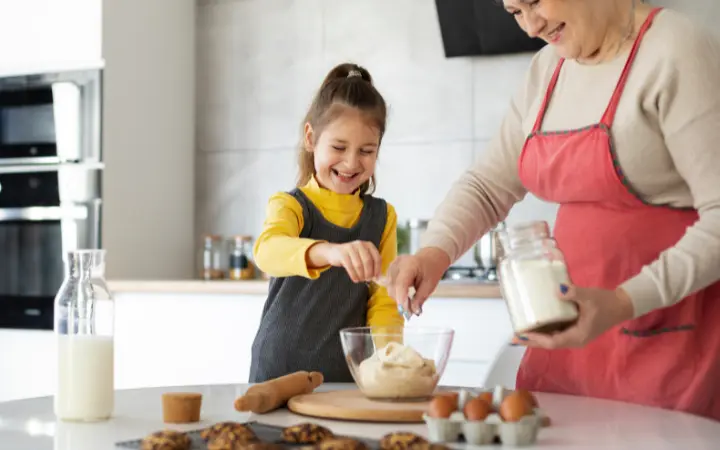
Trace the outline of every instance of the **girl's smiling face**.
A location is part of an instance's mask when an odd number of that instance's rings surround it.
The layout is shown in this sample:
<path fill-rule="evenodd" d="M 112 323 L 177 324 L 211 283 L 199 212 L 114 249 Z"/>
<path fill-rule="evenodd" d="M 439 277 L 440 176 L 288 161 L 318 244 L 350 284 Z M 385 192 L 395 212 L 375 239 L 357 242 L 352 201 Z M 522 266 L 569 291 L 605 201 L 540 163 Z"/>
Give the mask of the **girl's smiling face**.
<path fill-rule="evenodd" d="M 305 124 L 305 149 L 313 153 L 315 176 L 320 186 L 327 189 L 340 194 L 352 194 L 373 176 L 375 170 L 380 140 L 380 133 L 362 112 L 352 107 L 343 107 L 346 109 L 323 128 L 319 136 L 315 136 L 314 130 L 310 124 Z"/>
<path fill-rule="evenodd" d="M 504 0 L 503 3 L 506 10 L 515 17 L 519 25 L 529 36 L 542 39 L 555 48 L 559 56 L 569 59 L 593 58 L 614 33 L 621 34 L 621 29 L 629 18 L 628 13 L 633 0 Z"/>

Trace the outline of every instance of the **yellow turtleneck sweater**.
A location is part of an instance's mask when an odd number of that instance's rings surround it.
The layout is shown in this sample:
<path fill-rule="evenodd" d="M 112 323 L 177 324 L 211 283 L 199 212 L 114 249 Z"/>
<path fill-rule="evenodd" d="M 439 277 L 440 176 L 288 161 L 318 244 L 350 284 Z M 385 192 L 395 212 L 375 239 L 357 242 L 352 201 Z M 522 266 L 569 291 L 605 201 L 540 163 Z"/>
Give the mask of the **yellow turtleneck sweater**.
<path fill-rule="evenodd" d="M 268 275 L 275 277 L 302 276 L 311 279 L 317 279 L 328 267 L 308 269 L 306 255 L 311 246 L 322 241 L 298 237 L 304 225 L 302 206 L 294 197 L 282 191 L 270 197 L 266 210 L 266 216 L 263 229 L 254 246 L 254 257 L 256 265 Z M 341 227 L 350 228 L 357 222 L 362 211 L 363 202 L 358 193 L 352 194 L 339 194 L 320 187 L 314 177 L 301 189 L 329 222 Z M 370 286 L 370 297 L 368 303 L 367 326 L 383 326 L 404 325 L 404 320 L 397 310 L 397 304 L 388 294 L 385 288 L 377 286 L 373 282 Z M 388 203 L 387 220 L 382 236 L 379 250 L 382 261 L 382 272 L 385 273 L 389 265 L 397 257 L 397 216 L 393 207 Z"/>

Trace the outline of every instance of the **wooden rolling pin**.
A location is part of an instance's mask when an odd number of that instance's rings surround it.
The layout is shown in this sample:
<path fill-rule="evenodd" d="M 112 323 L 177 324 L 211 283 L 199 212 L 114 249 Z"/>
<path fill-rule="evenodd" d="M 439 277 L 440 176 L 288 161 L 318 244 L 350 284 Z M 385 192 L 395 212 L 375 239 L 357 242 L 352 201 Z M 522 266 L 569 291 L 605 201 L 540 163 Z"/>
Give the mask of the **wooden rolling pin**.
<path fill-rule="evenodd" d="M 323 375 L 319 372 L 300 371 L 251 386 L 244 395 L 237 398 L 234 403 L 234 407 L 237 411 L 244 412 L 249 411 L 260 414 L 268 412 L 284 406 L 290 398 L 299 395 L 310 393 L 323 382 Z"/>

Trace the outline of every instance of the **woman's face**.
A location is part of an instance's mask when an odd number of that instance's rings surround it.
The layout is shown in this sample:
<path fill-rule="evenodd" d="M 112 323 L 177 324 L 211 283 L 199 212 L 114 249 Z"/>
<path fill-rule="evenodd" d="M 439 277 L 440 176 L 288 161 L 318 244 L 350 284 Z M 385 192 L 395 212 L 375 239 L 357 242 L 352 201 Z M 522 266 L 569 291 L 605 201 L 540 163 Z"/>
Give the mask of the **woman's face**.
<path fill-rule="evenodd" d="M 602 45 L 606 34 L 608 19 L 615 7 L 616 1 L 608 0 L 503 0 L 505 9 L 514 16 L 522 29 L 531 37 L 541 38 L 549 44 L 554 46 L 558 54 L 563 58 L 572 59 L 587 58 L 592 56 Z"/>

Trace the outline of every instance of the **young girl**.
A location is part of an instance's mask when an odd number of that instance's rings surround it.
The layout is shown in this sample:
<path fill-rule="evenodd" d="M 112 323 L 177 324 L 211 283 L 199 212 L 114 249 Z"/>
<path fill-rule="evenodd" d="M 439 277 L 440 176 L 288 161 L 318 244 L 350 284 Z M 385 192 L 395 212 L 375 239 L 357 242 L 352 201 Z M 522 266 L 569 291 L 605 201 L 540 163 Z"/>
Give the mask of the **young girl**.
<path fill-rule="evenodd" d="M 386 127 L 386 103 L 374 86 L 367 70 L 354 64 L 340 64 L 329 72 L 316 95 L 305 118 L 303 136 L 299 149 L 299 176 L 297 188 L 287 193 L 276 193 L 269 200 L 264 228 L 255 245 L 254 254 L 257 266 L 271 276 L 269 295 L 262 312 L 261 323 L 252 347 L 250 382 L 261 382 L 299 370 L 320 371 L 327 382 L 353 382 L 340 343 L 339 330 L 346 327 L 403 325 L 404 321 L 386 290 L 371 281 L 383 274 L 397 254 L 396 215 L 393 207 L 381 199 L 371 196 L 375 186 L 374 174 L 379 148 Z"/>

